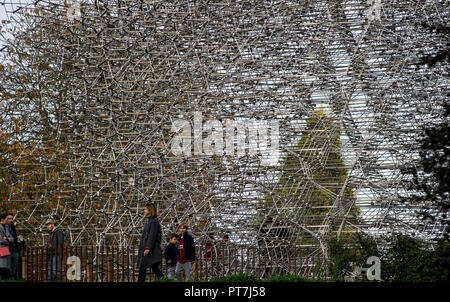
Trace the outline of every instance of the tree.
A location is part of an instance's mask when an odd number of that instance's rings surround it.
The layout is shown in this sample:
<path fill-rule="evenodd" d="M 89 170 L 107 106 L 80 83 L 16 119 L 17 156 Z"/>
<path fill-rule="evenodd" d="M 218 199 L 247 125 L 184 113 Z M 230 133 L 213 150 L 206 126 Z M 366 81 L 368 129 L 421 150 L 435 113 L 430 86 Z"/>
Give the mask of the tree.
<path fill-rule="evenodd" d="M 18 214 L 20 228 L 32 230 L 37 237 L 39 230 L 35 226 L 40 224 L 46 215 L 57 214 L 61 219 L 64 212 L 65 202 L 69 197 L 62 182 L 62 172 L 68 164 L 67 128 L 62 127 L 67 112 L 64 103 L 67 97 L 71 69 L 60 70 L 58 56 L 44 55 L 55 50 L 55 40 L 35 29 L 38 14 L 45 14 L 41 9 L 25 10 L 21 22 L 10 26 L 1 32 L 14 38 L 3 38 L 4 46 L 0 53 L 0 210 Z M 32 234 L 27 234 L 27 240 L 38 238 Z"/>
<path fill-rule="evenodd" d="M 381 280 L 385 282 L 425 282 L 448 281 L 450 274 L 450 244 L 447 242 L 442 242 L 436 245 L 411 236 L 395 233 L 383 236 L 375 240 L 375 238 L 363 233 L 356 233 L 346 238 L 340 238 L 332 237 L 329 242 L 331 260 L 329 267 L 330 277 L 336 281 L 355 280 L 366 281 L 365 273 L 361 274 L 357 268 L 367 268 L 368 266 L 366 262 L 369 257 L 374 256 L 379 257 L 380 260 Z"/>
<path fill-rule="evenodd" d="M 344 281 L 350 278 L 358 278 L 355 274 L 355 267 L 366 267 L 366 260 L 371 256 L 380 256 L 376 242 L 372 237 L 364 233 L 354 233 L 344 238 L 338 238 L 334 236 L 331 237 L 328 244 L 329 247 L 330 261 L 328 268 L 331 279 L 335 281 Z"/>
<path fill-rule="evenodd" d="M 263 231 L 267 233 L 271 227 L 273 236 L 284 237 L 295 236 L 297 243 L 310 244 L 317 243 L 317 239 L 311 234 L 316 234 L 325 223 L 332 232 L 336 232 L 345 218 L 345 222 L 356 223 L 359 211 L 355 206 L 355 198 L 353 189 L 347 183 L 348 172 L 341 155 L 340 127 L 332 118 L 327 116 L 322 110 L 317 110 L 308 118 L 306 128 L 303 132 L 301 137 L 293 149 L 288 153 L 281 166 L 278 182 L 274 191 L 266 194 L 263 203 L 265 219 Z M 301 230 L 297 226 L 302 226 Z"/>
<path fill-rule="evenodd" d="M 432 49 L 432 54 L 423 55 L 420 57 L 418 67 L 425 64 L 430 67 L 434 67 L 437 63 L 446 61 L 450 63 L 450 46 L 447 42 L 447 45 L 443 47 L 439 47 Z M 443 24 L 428 24 L 424 22 L 420 25 L 431 33 L 441 34 L 443 37 L 448 39 L 450 35 L 450 27 Z"/>
<path fill-rule="evenodd" d="M 418 212 L 419 217 L 429 222 L 436 223 L 441 226 L 443 231 L 438 240 L 442 240 L 449 241 L 450 225 L 449 226 L 450 194 L 450 109 L 450 102 L 443 105 L 444 113 L 440 123 L 434 126 L 428 127 L 423 130 L 424 135 L 420 142 L 420 148 L 418 166 L 411 166 L 405 169 L 403 173 L 412 175 L 412 180 L 408 187 L 410 194 L 409 196 L 402 196 L 402 201 L 407 204 L 419 206 L 420 210 Z"/>
<path fill-rule="evenodd" d="M 386 238 L 386 247 L 382 252 L 381 276 L 383 281 L 400 282 L 422 282 L 445 281 L 448 277 L 441 272 L 448 270 L 448 266 L 440 266 L 438 261 L 442 254 L 439 249 L 433 251 L 430 244 L 416 238 L 407 235 L 399 234 L 393 234 Z"/>
<path fill-rule="evenodd" d="M 132 22 L 124 26 L 123 20 L 136 15 L 133 9 L 111 12 L 109 8 L 100 4 L 93 7 L 98 14 L 81 22 L 67 20 L 67 15 L 59 10 L 55 13 L 53 5 L 41 4 L 30 11 L 25 8 L 15 15 L 24 18 L 1 31 L 14 38 L 9 40 L 3 37 L 5 47 L 0 49 L 0 125 L 3 129 L 0 150 L 0 197 L 6 198 L 0 205 L 8 210 L 23 209 L 16 218 L 19 223 L 31 218 L 27 227 L 35 232 L 48 215 L 56 215 L 66 223 L 77 237 L 73 241 L 84 242 L 117 240 L 117 229 L 125 241 L 131 244 L 135 239 L 135 213 L 149 198 L 161 205 L 163 217 L 176 229 L 178 221 L 194 225 L 197 209 L 192 210 L 191 203 L 200 204 L 197 208 L 209 213 L 210 196 L 207 189 L 215 180 L 215 175 L 207 177 L 207 166 L 191 162 L 187 168 L 186 162 L 166 158 L 164 150 L 173 135 L 164 127 L 158 127 L 159 120 L 170 121 L 162 116 L 172 116 L 170 99 L 179 98 L 178 91 L 169 93 L 166 85 L 149 85 L 156 79 L 166 77 L 169 63 L 153 53 L 166 47 L 158 43 L 152 43 L 151 47 L 146 46 L 149 36 L 139 34 L 146 26 Z M 136 72 L 137 65 L 132 62 L 142 62 L 151 65 L 153 72 Z M 186 178 L 196 174 L 189 183 L 181 185 L 176 181 L 182 172 Z M 190 199 L 188 203 L 182 201 L 181 190 Z M 138 2 L 130 6 L 140 6 L 140 12 L 146 11 Z M 183 97 L 179 102 L 192 102 L 188 97 Z M 206 222 L 200 221 L 199 225 L 204 229 Z M 158 106 L 158 100 L 167 105 Z M 222 164 L 218 159 L 214 165 Z"/>
<path fill-rule="evenodd" d="M 419 149 L 419 157 L 418 161 L 409 163 L 402 169 L 402 173 L 409 178 L 405 187 L 408 194 L 400 194 L 400 201 L 407 205 L 418 207 L 417 216 L 428 224 L 438 225 L 442 231 L 435 240 L 441 242 L 450 240 L 450 228 L 449 221 L 450 197 L 449 189 L 450 185 L 450 143 L 450 127 L 449 123 L 450 105 L 447 94 L 443 96 L 442 103 L 442 116 L 435 117 L 434 122 L 431 126 L 427 125 L 422 127 L 422 138 L 418 141 Z M 447 43 L 438 43 L 427 45 L 427 50 L 425 54 L 422 50 L 417 60 L 416 68 L 426 68 L 439 70 L 441 63 L 445 68 L 445 64 L 450 62 L 450 45 Z M 419 27 L 440 38 L 438 41 L 447 41 L 450 37 L 450 27 L 445 24 L 440 24 L 438 19 L 436 23 L 432 23 L 422 22 Z"/>

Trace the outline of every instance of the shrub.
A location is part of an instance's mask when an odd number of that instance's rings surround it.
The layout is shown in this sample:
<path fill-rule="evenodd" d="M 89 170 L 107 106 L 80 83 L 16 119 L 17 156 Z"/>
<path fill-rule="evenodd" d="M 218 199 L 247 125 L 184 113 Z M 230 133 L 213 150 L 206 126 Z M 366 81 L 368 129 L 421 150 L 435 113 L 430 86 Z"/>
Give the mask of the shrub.
<path fill-rule="evenodd" d="M 387 239 L 389 246 L 383 254 L 381 270 L 382 279 L 385 281 L 402 282 L 424 282 L 449 281 L 448 273 L 449 273 L 450 251 L 448 243 L 442 243 L 434 247 L 430 244 L 409 236 L 399 234 L 395 234 Z"/>
<path fill-rule="evenodd" d="M 332 238 L 329 243 L 330 258 L 329 271 L 331 279 L 335 281 L 344 281 L 351 275 L 352 265 L 360 267 L 367 267 L 366 260 L 371 256 L 376 256 L 380 258 L 381 262 L 381 280 L 391 282 L 424 282 L 449 281 L 450 269 L 450 244 L 441 242 L 437 245 L 432 244 L 407 235 L 395 234 L 379 238 L 384 241 L 382 249 L 378 248 L 374 240 L 368 236 L 358 234 L 350 238 L 337 240 L 336 238 Z M 358 278 L 362 281 L 367 281 L 365 274 L 361 274 Z"/>
<path fill-rule="evenodd" d="M 164 278 L 156 279 L 152 280 L 152 282 L 173 282 L 176 280 L 166 277 L 162 277 Z"/>
<path fill-rule="evenodd" d="M 348 237 L 339 239 L 334 237 L 330 239 L 329 244 L 330 261 L 329 266 L 329 270 L 330 276 L 333 281 L 345 281 L 347 277 L 351 277 L 353 267 L 356 266 L 361 267 L 366 266 L 366 260 L 371 256 L 380 256 L 380 253 L 374 240 L 369 236 L 362 233 L 357 233 Z"/>
<path fill-rule="evenodd" d="M 253 275 L 248 273 L 242 273 L 241 271 L 241 273 L 224 277 L 216 278 L 209 280 L 212 282 L 255 282 L 259 280 Z"/>
<path fill-rule="evenodd" d="M 280 275 L 276 275 L 266 278 L 260 281 L 267 282 L 320 282 L 325 280 L 308 279 L 300 276 L 299 276 L 291 274 L 284 274 Z"/>

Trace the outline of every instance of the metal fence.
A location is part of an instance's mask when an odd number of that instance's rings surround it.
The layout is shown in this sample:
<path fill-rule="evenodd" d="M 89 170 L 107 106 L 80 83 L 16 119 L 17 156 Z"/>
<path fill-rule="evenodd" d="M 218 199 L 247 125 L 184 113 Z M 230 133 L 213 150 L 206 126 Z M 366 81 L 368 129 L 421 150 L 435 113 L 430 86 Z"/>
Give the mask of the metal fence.
<path fill-rule="evenodd" d="M 116 246 L 78 246 L 72 247 L 68 246 L 58 250 L 56 254 L 52 253 L 45 247 L 29 247 L 22 255 L 18 275 L 30 282 L 63 281 L 104 282 L 135 282 L 138 276 L 137 257 L 138 252 L 137 248 L 127 248 Z M 324 268 L 321 256 L 316 255 L 307 249 L 279 247 L 273 248 L 249 247 L 232 245 L 228 246 L 217 246 L 213 248 L 196 247 L 196 260 L 193 266 L 194 280 L 207 280 L 235 274 L 242 272 L 252 274 L 258 278 L 265 278 L 273 275 L 284 274 L 292 274 L 308 278 L 319 278 L 324 277 Z M 163 257 L 160 267 L 161 271 L 167 276 L 167 267 Z M 156 279 L 149 268 L 147 280 Z"/>

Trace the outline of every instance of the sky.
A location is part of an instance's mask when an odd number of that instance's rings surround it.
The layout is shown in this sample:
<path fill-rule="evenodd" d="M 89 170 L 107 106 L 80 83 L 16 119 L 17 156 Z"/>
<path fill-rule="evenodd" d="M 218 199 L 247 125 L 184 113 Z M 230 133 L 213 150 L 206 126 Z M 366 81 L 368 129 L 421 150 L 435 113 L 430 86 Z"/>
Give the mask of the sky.
<path fill-rule="evenodd" d="M 0 28 L 2 25 L 2 21 L 5 20 L 10 20 L 11 16 L 11 12 L 22 6 L 22 7 L 34 2 L 31 0 L 0 0 Z M 0 39 L 0 49 L 4 44 L 2 40 L 4 39 Z"/>
<path fill-rule="evenodd" d="M 20 6 L 24 6 L 28 4 L 34 2 L 31 0 L 0 0 L 0 21 L 3 20 L 8 20 L 7 12 L 10 12 L 16 9 Z"/>

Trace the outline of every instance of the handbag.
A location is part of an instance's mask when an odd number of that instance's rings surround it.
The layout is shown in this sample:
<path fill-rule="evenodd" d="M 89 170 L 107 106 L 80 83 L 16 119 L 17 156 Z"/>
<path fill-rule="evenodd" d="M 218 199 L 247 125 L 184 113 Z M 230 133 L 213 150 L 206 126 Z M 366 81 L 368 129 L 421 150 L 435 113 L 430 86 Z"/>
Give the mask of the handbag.
<path fill-rule="evenodd" d="M 5 246 L 6 247 L 0 247 L 0 257 L 2 257 L 9 256 L 10 254 L 9 248 Z"/>
<path fill-rule="evenodd" d="M 0 247 L 0 257 L 2 257 L 9 256 L 10 254 L 9 247 L 7 246 L 3 246 L 5 247 Z M 2 234 L 0 236 L 3 236 L 3 233 L 6 233 L 6 231 L 4 227 L 2 226 L 4 225 L 0 225 L 0 226 L 2 230 Z"/>

